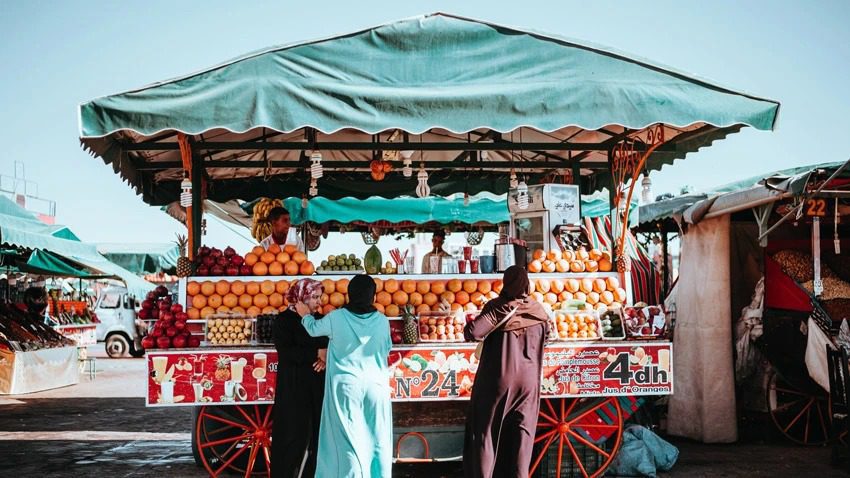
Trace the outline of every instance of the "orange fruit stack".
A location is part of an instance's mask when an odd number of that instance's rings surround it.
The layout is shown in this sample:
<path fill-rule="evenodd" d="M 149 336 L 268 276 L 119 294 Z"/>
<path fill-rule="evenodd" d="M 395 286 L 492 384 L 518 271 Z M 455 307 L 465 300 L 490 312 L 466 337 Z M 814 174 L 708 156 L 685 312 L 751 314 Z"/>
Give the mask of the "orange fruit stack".
<path fill-rule="evenodd" d="M 564 273 L 603 272 L 610 272 L 613 268 L 610 252 L 595 249 L 587 250 L 583 247 L 576 250 L 563 250 L 553 249 L 547 252 L 541 249 L 533 251 L 531 261 L 528 265 L 528 272 L 533 273 L 551 273 L 555 272 Z"/>
<path fill-rule="evenodd" d="M 296 246 L 292 245 L 287 245 L 282 248 L 276 244 L 272 244 L 267 251 L 261 246 L 256 246 L 248 253 L 244 257 L 244 263 L 251 268 L 254 276 L 311 275 L 315 272 L 314 265 L 309 261 L 304 253 L 297 250 Z"/>

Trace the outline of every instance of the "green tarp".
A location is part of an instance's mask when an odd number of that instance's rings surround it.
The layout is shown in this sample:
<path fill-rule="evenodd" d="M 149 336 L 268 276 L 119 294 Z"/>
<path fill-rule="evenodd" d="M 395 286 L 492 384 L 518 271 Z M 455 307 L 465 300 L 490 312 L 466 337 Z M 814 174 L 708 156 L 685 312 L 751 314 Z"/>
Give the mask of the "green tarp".
<path fill-rule="evenodd" d="M 98 243 L 97 248 L 98 252 L 112 262 L 138 275 L 153 273 L 173 271 L 176 267 L 179 256 L 179 250 L 176 244 L 118 243 Z"/>
<path fill-rule="evenodd" d="M 219 128 L 234 132 L 244 132 L 260 126 L 285 133 L 309 126 L 327 133 L 349 128 L 372 134 L 396 128 L 416 133 L 439 127 L 456 133 L 485 127 L 504 133 L 526 125 L 541 131 L 554 131 L 574 124 L 590 131 L 612 124 L 638 129 L 659 122 L 680 127 L 702 122 L 717 126 L 748 125 L 763 130 L 772 130 L 779 106 L 776 102 L 738 93 L 602 47 L 585 45 L 566 38 L 442 14 L 412 18 L 337 37 L 270 48 L 240 57 L 201 72 L 119 94 L 99 98 L 80 105 L 81 137 L 98 138 L 126 129 L 149 136 L 169 129 L 196 134 Z"/>
<path fill-rule="evenodd" d="M 663 124 L 665 144 L 651 155 L 644 168 L 652 172 L 747 126 L 763 130 L 774 129 L 780 103 L 742 93 L 609 49 L 557 36 L 439 13 L 407 19 L 332 38 L 268 48 L 183 77 L 100 98 L 79 105 L 80 136 L 83 147 L 110 165 L 148 204 L 163 205 L 177 200 L 183 173 L 174 132 L 192 134 L 196 150 L 209 141 L 224 142 L 231 146 L 203 150 L 208 199 L 219 202 L 279 195 L 281 190 L 298 197 L 309 188 L 300 151 L 324 143 L 368 143 L 400 130 L 419 136 L 410 142 L 457 143 L 490 140 L 503 143 L 485 162 L 506 164 L 517 159 L 548 162 L 524 173 L 532 185 L 557 168 L 570 168 L 577 157 L 587 192 L 610 187 L 607 153 L 611 147 L 652 125 Z M 372 181 L 362 165 L 374 158 L 371 149 L 343 147 L 321 151 L 327 164 L 338 163 L 319 182 L 320 196 L 331 198 L 414 195 L 417 180 L 390 173 L 384 182 Z M 432 193 L 444 196 L 461 191 L 506 193 L 508 168 L 470 171 L 470 156 L 459 151 L 432 149 L 420 159 L 426 165 L 440 163 L 429 170 Z M 574 150 L 532 151 L 509 143 L 572 143 Z M 256 148 L 261 140 L 272 144 L 267 148 Z M 299 143 L 279 149 L 274 143 Z M 360 163 L 353 169 L 344 163 Z"/>
<path fill-rule="evenodd" d="M 102 272 L 104 276 L 120 278 L 126 285 L 129 292 L 141 297 L 154 288 L 153 284 L 143 280 L 131 272 L 112 263 L 98 253 L 95 245 L 85 243 L 75 240 L 54 236 L 54 232 L 62 230 L 56 226 L 44 224 L 33 215 L 4 196 L 0 195 L 0 244 L 31 250 L 42 250 L 67 259 L 96 271 Z"/>
<path fill-rule="evenodd" d="M 33 250 L 30 255 L 25 264 L 19 264 L 18 269 L 24 272 L 56 276 L 65 277 L 73 277 L 87 279 L 103 278 L 110 276 L 98 272 L 87 270 L 71 263 L 62 257 L 44 250 Z"/>
<path fill-rule="evenodd" d="M 288 198 L 283 202 L 291 215 L 293 224 L 297 225 L 307 222 L 323 223 L 332 221 L 345 224 L 355 222 L 372 223 L 382 221 L 393 223 L 411 222 L 417 224 L 432 222 L 443 224 L 457 223 L 470 224 L 480 223 L 495 224 L 509 221 L 509 215 L 506 202 L 504 197 L 494 196 L 495 200 L 481 197 L 470 198 L 469 204 L 465 206 L 463 197 L 450 199 L 441 197 L 387 199 L 379 197 L 374 197 L 364 200 L 349 198 L 334 200 L 318 197 L 310 199 L 307 209 L 302 207 L 300 198 Z"/>

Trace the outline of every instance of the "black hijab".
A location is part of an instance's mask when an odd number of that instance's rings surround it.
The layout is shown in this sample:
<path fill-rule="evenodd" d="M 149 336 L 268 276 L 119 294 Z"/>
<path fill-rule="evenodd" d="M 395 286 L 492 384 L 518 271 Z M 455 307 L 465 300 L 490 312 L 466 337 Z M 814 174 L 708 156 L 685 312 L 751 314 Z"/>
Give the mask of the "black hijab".
<path fill-rule="evenodd" d="M 504 272 L 503 281 L 503 288 L 498 296 L 508 302 L 528 295 L 529 287 L 529 278 L 526 269 L 516 265 L 512 265 Z"/>
<path fill-rule="evenodd" d="M 375 282 L 371 276 L 365 274 L 361 274 L 355 276 L 350 282 L 348 287 L 349 303 L 343 307 L 355 314 L 367 314 L 375 311 L 376 309 L 373 304 L 375 299 L 376 290 L 376 286 Z"/>

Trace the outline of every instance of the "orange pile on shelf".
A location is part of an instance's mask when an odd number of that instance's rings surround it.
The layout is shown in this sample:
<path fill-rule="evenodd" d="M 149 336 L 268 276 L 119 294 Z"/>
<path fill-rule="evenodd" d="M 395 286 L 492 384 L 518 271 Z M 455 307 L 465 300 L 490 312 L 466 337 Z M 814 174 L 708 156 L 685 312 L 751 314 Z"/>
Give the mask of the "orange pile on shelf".
<path fill-rule="evenodd" d="M 402 307 L 409 304 L 419 313 L 440 309 L 447 305 L 450 310 L 480 310 L 486 302 L 498 296 L 503 282 L 498 279 L 462 279 L 440 280 L 385 279 L 374 277 L 377 287 L 375 308 L 391 317 L 399 316 Z M 253 316 L 281 311 L 287 307 L 285 297 L 292 281 L 285 279 L 245 280 L 196 281 L 191 279 L 187 284 L 187 313 L 191 319 L 205 318 L 214 313 L 235 313 Z M 626 293 L 616 277 L 599 278 L 585 277 L 581 278 L 531 278 L 530 283 L 530 292 L 533 298 L 557 310 L 566 302 L 577 300 L 586 302 L 597 309 L 618 307 L 626 302 Z M 348 303 L 348 279 L 326 279 L 322 281 L 324 292 L 321 299 L 323 313 L 327 313 Z"/>
<path fill-rule="evenodd" d="M 594 249 L 588 250 L 582 247 L 574 251 L 570 250 L 561 251 L 557 249 L 553 249 L 547 252 L 541 249 L 533 251 L 532 260 L 528 265 L 528 272 L 533 273 L 556 273 L 610 272 L 613 268 L 610 252 Z"/>
<path fill-rule="evenodd" d="M 300 251 L 293 245 L 287 245 L 282 249 L 278 244 L 272 244 L 267 251 L 261 246 L 254 247 L 244 258 L 244 263 L 251 268 L 254 276 L 277 276 L 312 275 L 315 270 L 314 266 L 307 258 L 306 254 Z"/>

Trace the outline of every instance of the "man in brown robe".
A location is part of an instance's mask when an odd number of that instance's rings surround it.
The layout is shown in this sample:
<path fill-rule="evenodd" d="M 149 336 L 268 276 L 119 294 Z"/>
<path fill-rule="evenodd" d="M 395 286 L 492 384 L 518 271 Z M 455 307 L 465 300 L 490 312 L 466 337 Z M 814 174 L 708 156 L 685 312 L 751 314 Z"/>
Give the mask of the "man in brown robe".
<path fill-rule="evenodd" d="M 477 319 L 467 324 L 464 332 L 467 340 L 485 340 L 474 384 L 466 421 L 463 465 L 465 478 L 526 477 L 529 470 L 539 410 L 542 361 L 548 323 L 548 315 L 542 305 L 528 296 L 529 281 L 526 269 L 513 265 L 504 274 L 503 287 L 499 297 L 488 302 Z M 516 307 L 516 311 L 503 325 L 499 325 Z"/>

